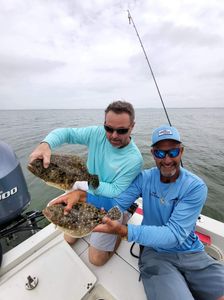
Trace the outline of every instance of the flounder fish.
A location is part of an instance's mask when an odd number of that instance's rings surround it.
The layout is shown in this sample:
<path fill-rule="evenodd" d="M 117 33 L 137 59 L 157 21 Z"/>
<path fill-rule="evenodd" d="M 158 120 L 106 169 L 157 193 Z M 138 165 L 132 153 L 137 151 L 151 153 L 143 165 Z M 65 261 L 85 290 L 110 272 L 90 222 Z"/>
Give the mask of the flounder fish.
<path fill-rule="evenodd" d="M 97 175 L 93 175 L 88 172 L 85 162 L 79 157 L 75 155 L 52 154 L 51 157 L 50 163 L 48 168 L 43 168 L 43 159 L 37 159 L 35 160 L 27 166 L 28 170 L 38 177 L 45 181 L 47 184 L 55 187 L 62 190 L 70 190 L 76 181 L 88 181 L 88 184 L 92 186 L 95 190 L 99 185 L 99 180 Z"/>
<path fill-rule="evenodd" d="M 68 214 L 64 214 L 64 210 L 65 206 L 62 204 L 57 204 L 48 206 L 42 211 L 44 216 L 52 223 L 58 226 L 60 230 L 69 235 L 76 238 L 80 238 L 90 234 L 95 227 L 102 222 L 103 217 L 106 215 L 113 220 L 119 220 L 122 215 L 120 210 L 117 206 L 113 207 L 107 212 L 97 208 L 93 205 L 89 203 L 83 202 L 77 202 L 72 208 Z"/>

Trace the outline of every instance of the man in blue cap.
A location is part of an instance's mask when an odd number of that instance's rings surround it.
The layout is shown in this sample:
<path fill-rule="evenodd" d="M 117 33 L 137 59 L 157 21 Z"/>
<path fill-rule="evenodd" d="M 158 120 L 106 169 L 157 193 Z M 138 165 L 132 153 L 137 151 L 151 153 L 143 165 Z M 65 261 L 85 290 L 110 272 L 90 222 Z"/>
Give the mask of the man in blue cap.
<path fill-rule="evenodd" d="M 195 234 L 195 225 L 207 197 L 207 186 L 201 179 L 181 166 L 181 157 L 184 149 L 180 139 L 180 135 L 176 128 L 164 125 L 154 130 L 152 137 L 152 147 L 151 151 L 155 161 L 156 167 L 141 172 L 126 191 L 114 200 L 114 204 L 118 204 L 123 209 L 130 206 L 140 195 L 143 200 L 143 220 L 141 225 L 129 224 L 125 226 L 106 217 L 103 224 L 96 227 L 95 231 L 115 233 L 126 239 L 140 244 L 142 249 L 139 261 L 139 267 L 147 298 L 151 300 L 160 300 L 164 299 L 173 300 L 191 300 L 195 299 L 208 300 L 224 300 L 224 266 L 207 255 L 201 242 Z"/>

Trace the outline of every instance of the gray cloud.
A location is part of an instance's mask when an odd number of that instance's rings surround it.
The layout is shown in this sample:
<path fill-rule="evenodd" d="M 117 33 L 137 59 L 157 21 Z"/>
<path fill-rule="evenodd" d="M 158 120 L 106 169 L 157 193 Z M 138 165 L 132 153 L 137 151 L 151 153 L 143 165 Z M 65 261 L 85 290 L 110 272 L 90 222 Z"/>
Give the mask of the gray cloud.
<path fill-rule="evenodd" d="M 168 2 L 164 0 L 142 1 L 101 0 L 85 1 L 64 0 L 48 1 L 40 0 L 36 1 L 22 0 L 12 1 L 2 0 L 0 11 L 1 15 L 0 24 L 1 45 L 0 50 L 0 105 L 1 109 L 28 108 L 93 108 L 105 107 L 110 100 L 120 98 L 130 100 L 137 107 L 160 107 L 155 86 L 133 26 L 128 24 L 127 9 L 130 9 L 141 37 L 158 83 L 168 107 L 223 106 L 224 86 L 220 84 L 223 77 L 223 46 L 224 36 L 223 27 L 224 3 L 211 1 L 172 0 Z"/>
<path fill-rule="evenodd" d="M 158 43 L 167 46 L 173 46 L 177 47 L 181 46 L 188 47 L 202 47 L 206 46 L 219 45 L 223 44 L 223 39 L 222 41 L 220 34 L 210 33 L 194 26 L 189 25 L 187 26 L 178 26 L 170 22 L 165 22 L 158 27 L 155 31 L 145 36 L 145 40 L 158 41 L 158 36 L 162 37 Z"/>
<path fill-rule="evenodd" d="M 55 69 L 60 68 L 65 66 L 65 63 L 61 62 L 47 60 L 35 58 L 21 57 L 3 56 L 3 54 L 0 58 L 0 80 L 7 77 L 7 80 L 15 78 L 18 79 L 24 76 L 43 73 L 50 72 Z"/>

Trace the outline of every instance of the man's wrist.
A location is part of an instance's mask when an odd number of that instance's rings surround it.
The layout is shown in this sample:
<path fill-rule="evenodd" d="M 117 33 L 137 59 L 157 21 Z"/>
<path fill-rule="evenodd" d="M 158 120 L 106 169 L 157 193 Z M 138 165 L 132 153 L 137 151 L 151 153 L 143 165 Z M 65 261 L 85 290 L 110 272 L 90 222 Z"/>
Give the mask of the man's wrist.
<path fill-rule="evenodd" d="M 51 147 L 49 143 L 43 140 L 43 141 L 40 142 L 40 144 L 44 144 L 48 145 L 48 146 L 51 150 Z"/>
<path fill-rule="evenodd" d="M 120 237 L 121 235 L 122 240 L 126 240 L 127 242 L 128 238 L 128 225 L 122 225 L 121 228 Z"/>
<path fill-rule="evenodd" d="M 79 201 L 84 202 L 86 202 L 87 196 L 87 192 L 85 191 L 79 190 L 80 197 Z"/>

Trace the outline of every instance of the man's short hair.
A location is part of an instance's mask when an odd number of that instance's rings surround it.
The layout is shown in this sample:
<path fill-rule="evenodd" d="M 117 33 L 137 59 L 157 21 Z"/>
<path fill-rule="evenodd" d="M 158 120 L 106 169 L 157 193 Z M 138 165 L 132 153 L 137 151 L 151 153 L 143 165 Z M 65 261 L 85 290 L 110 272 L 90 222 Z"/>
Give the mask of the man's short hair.
<path fill-rule="evenodd" d="M 133 107 L 131 103 L 124 101 L 122 101 L 118 100 L 120 101 L 115 101 L 108 105 L 108 106 L 105 110 L 105 114 L 106 114 L 110 111 L 112 111 L 117 114 L 125 113 L 129 114 L 131 123 L 133 123 L 135 118 L 135 112 Z"/>

